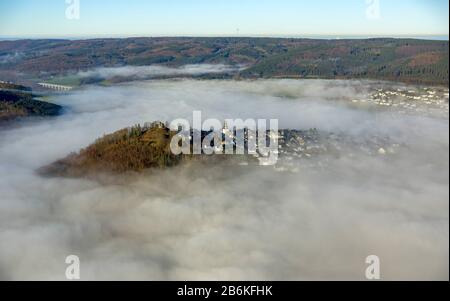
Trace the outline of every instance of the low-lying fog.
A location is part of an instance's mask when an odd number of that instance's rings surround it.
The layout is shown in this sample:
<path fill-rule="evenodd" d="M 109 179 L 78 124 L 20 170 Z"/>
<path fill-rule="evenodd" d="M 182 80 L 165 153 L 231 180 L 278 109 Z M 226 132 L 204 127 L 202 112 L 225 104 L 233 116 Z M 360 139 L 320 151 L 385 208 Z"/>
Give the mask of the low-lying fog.
<path fill-rule="evenodd" d="M 382 279 L 427 279 L 449 280 L 449 118 L 414 114 L 399 114 L 392 110 L 350 105 L 344 99 L 363 98 L 373 82 L 308 80 L 222 81 L 169 80 L 130 83 L 112 87 L 89 87 L 53 98 L 55 102 L 68 108 L 66 114 L 55 119 L 29 122 L 17 128 L 0 130 L 0 280 L 65 280 L 65 257 L 72 254 L 80 256 L 82 280 L 365 280 L 366 256 L 380 256 Z M 138 123 L 149 121 L 191 117 L 194 110 L 201 110 L 205 118 L 279 118 L 281 128 L 305 129 L 316 128 L 325 131 L 342 132 L 359 139 L 380 135 L 404 146 L 395 156 L 372 155 L 336 158 L 328 167 L 318 170 L 306 166 L 297 172 L 276 172 L 273 167 L 222 167 L 203 169 L 194 165 L 143 175 L 128 183 L 104 185 L 88 180 L 39 178 L 33 171 L 85 146 L 104 134 Z"/>
<path fill-rule="evenodd" d="M 144 79 L 161 76 L 178 76 L 212 74 L 232 72 L 238 71 L 242 67 L 236 66 L 209 64 L 194 64 L 192 65 L 187 65 L 176 68 L 161 66 L 125 66 L 121 67 L 99 68 L 94 69 L 77 73 L 76 75 L 81 78 L 98 78 L 107 80 L 116 77 L 132 77 L 138 79 Z"/>

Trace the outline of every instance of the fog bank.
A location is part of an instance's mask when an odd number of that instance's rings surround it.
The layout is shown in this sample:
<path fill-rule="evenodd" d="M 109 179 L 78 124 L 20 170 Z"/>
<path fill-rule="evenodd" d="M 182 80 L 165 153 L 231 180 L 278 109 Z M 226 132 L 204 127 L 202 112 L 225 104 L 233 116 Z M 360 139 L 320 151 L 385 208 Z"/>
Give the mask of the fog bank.
<path fill-rule="evenodd" d="M 364 280 L 365 258 L 371 254 L 380 256 L 383 280 L 448 280 L 449 230 L 448 202 L 449 174 L 449 121 L 446 117 L 418 114 L 401 114 L 396 111 L 352 104 L 351 99 L 364 99 L 377 83 L 362 81 L 283 80 L 225 81 L 166 80 L 137 82 L 108 87 L 92 86 L 55 98 L 55 102 L 68 108 L 66 114 L 54 119 L 28 122 L 20 127 L 0 131 L 0 280 L 65 280 L 65 257 L 72 254 L 80 256 L 82 280 Z M 304 129 L 316 128 L 328 132 L 342 133 L 352 138 L 357 149 L 373 137 L 383 137 L 391 144 L 401 145 L 399 152 L 389 155 L 350 155 L 351 149 L 345 148 L 323 168 L 314 168 L 300 160 L 300 170 L 280 172 L 271 167 L 205 167 L 195 164 L 142 174 L 130 179 L 115 179 L 114 184 L 103 184 L 88 180 L 39 178 L 33 171 L 87 145 L 100 136 L 134 124 L 157 120 L 190 119 L 194 110 L 201 110 L 205 118 L 279 118 L 281 128 Z M 310 158 L 319 164 L 324 157 Z"/>
<path fill-rule="evenodd" d="M 154 65 L 148 66 L 134 66 L 112 67 L 107 68 L 103 67 L 87 71 L 79 72 L 77 75 L 82 78 L 99 78 L 108 80 L 117 77 L 132 77 L 138 79 L 145 79 L 153 77 L 170 76 L 191 76 L 209 74 L 226 73 L 239 71 L 240 67 L 220 64 L 198 64 L 194 65 L 186 65 L 179 67 L 170 67 Z"/>

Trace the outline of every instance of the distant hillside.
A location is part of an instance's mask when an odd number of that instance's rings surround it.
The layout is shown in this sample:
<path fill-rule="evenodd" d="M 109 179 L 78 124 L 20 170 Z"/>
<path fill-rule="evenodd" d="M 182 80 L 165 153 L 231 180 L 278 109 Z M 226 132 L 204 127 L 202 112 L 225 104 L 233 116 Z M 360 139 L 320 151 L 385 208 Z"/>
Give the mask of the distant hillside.
<path fill-rule="evenodd" d="M 24 92 L 18 92 L 7 90 L 0 90 L 0 122 L 3 122 L 15 119 L 20 117 L 37 116 L 54 116 L 59 114 L 62 109 L 60 106 L 42 101 L 36 100 L 32 94 Z"/>
<path fill-rule="evenodd" d="M 283 77 L 306 78 L 365 78 L 442 85 L 449 85 L 449 41 L 434 41 L 407 39 L 328 40 L 261 38 L 130 38 L 128 39 L 102 39 L 73 41 L 65 40 L 36 40 L 4 41 L 0 42 L 0 58 L 5 58 L 0 65 L 0 74 L 15 71 L 38 74 L 45 72 L 60 74 L 68 71 L 81 70 L 98 67 L 107 67 L 131 65 L 139 66 L 155 64 L 178 66 L 187 64 L 218 63 L 235 65 L 244 64 L 250 67 L 238 76 L 246 78 L 264 78 Z"/>
<path fill-rule="evenodd" d="M 449 59 L 448 42 L 443 42 L 408 40 L 376 39 L 378 40 L 352 41 L 331 41 L 305 47 L 297 47 L 290 49 L 283 54 L 272 56 L 262 60 L 242 73 L 243 77 L 286 77 L 313 78 L 364 78 L 430 84 L 449 84 Z"/>

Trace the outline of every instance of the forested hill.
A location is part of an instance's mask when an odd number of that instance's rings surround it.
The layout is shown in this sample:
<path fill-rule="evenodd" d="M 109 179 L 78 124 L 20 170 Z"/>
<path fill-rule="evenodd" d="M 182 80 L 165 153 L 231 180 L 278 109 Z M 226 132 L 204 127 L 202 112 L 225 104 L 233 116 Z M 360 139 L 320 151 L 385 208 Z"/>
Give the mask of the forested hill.
<path fill-rule="evenodd" d="M 56 116 L 60 114 L 63 108 L 58 105 L 42 101 L 35 99 L 34 95 L 28 92 L 24 92 L 5 90 L 0 89 L 0 126 L 6 122 L 20 118 L 35 116 L 45 117 L 46 116 Z"/>
<path fill-rule="evenodd" d="M 437 41 L 405 39 L 330 40 L 263 38 L 130 38 L 124 39 L 64 40 L 25 40 L 0 42 L 0 79 L 11 72 L 33 74 L 44 72 L 56 74 L 77 70 L 84 70 L 96 67 L 108 67 L 130 65 L 141 66 L 155 64 L 178 66 L 188 64 L 217 63 L 248 66 L 238 76 L 249 78 L 293 77 L 298 78 L 368 78 L 430 84 L 449 85 L 449 41 Z"/>

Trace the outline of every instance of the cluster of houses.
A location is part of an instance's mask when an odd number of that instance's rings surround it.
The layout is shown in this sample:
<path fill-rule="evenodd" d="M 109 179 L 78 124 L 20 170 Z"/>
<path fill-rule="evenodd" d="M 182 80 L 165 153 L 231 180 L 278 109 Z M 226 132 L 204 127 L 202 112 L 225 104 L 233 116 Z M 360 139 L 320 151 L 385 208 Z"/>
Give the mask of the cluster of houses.
<path fill-rule="evenodd" d="M 377 89 L 374 93 L 367 95 L 367 97 L 363 99 L 353 99 L 352 103 L 371 103 L 380 106 L 397 108 L 400 110 L 405 112 L 410 111 L 414 111 L 422 113 L 426 113 L 431 109 L 438 109 L 443 114 L 448 114 L 449 104 L 449 95 L 448 90 L 437 90 L 429 88 L 422 88 L 415 90 L 393 89 L 389 90 L 385 89 Z"/>

